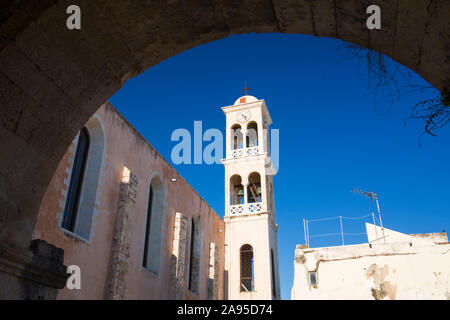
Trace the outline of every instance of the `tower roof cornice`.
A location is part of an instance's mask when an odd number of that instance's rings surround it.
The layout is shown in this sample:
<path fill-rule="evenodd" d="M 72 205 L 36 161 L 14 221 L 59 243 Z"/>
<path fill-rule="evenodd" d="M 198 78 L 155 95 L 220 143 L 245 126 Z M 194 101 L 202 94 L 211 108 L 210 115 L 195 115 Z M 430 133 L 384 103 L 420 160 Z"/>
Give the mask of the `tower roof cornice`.
<path fill-rule="evenodd" d="M 267 122 L 267 126 L 268 125 L 272 124 L 272 120 L 266 104 L 264 99 L 257 100 L 255 97 L 252 97 L 256 99 L 250 102 L 243 103 L 226 106 L 225 106 L 221 108 L 224 113 L 234 112 L 242 110 L 244 110 L 256 107 L 260 107 L 263 109 L 263 113 L 265 114 Z M 246 97 L 250 97 L 248 96 L 243 96 Z M 236 101 L 239 101 L 240 97 L 239 99 Z"/>

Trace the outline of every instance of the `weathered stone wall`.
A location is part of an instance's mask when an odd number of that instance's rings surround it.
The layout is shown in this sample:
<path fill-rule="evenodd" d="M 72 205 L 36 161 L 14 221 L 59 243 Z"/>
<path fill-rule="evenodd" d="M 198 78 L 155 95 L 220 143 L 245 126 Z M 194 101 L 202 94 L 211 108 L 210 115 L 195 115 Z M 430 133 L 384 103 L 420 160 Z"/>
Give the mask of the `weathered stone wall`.
<path fill-rule="evenodd" d="M 105 294 L 105 299 L 123 299 L 125 295 L 126 283 L 125 279 L 129 268 L 129 263 L 131 240 L 131 234 L 133 230 L 134 211 L 137 192 L 138 178 L 124 166 L 122 180 L 120 187 L 118 208 L 116 218 L 113 240 L 111 248 L 111 256 L 109 264 L 109 269 Z"/>
<path fill-rule="evenodd" d="M 185 264 L 186 254 L 187 220 L 185 216 L 181 213 L 177 212 L 175 218 L 173 238 L 173 243 L 171 261 L 170 287 L 169 290 L 170 293 L 169 298 L 172 299 L 179 300 L 184 298 L 185 282 L 185 271 L 186 267 Z"/>
<path fill-rule="evenodd" d="M 216 244 L 212 242 L 211 241 L 210 246 L 209 266 L 208 281 L 208 293 L 207 298 L 210 300 L 217 300 L 218 296 L 218 275 L 219 267 L 218 265 L 219 261 L 218 252 L 218 248 Z"/>
<path fill-rule="evenodd" d="M 63 260 L 64 254 L 62 250 L 53 246 L 42 240 L 32 240 L 29 250 L 19 252 L 16 250 L 9 250 L 9 248 L 0 244 L 0 285 L 8 290 L 0 291 L 0 300 L 10 299 L 33 300 L 52 300 L 56 298 L 58 290 L 65 286 L 67 277 L 66 268 L 63 264 Z"/>
<path fill-rule="evenodd" d="M 367 244 L 317 248 L 308 248 L 300 245 L 296 247 L 294 267 L 295 272 L 291 298 L 298 300 L 320 299 L 393 300 L 450 299 L 450 246 L 449 242 L 441 243 L 435 243 L 432 238 L 437 235 L 433 233 L 431 237 L 420 237 L 414 242 L 409 235 L 403 235 L 406 241 L 400 241 L 398 236 L 394 242 L 375 241 Z M 312 285 L 308 278 L 310 272 L 316 272 L 318 281 L 316 285 Z M 392 235 L 391 230 L 385 230 Z"/>

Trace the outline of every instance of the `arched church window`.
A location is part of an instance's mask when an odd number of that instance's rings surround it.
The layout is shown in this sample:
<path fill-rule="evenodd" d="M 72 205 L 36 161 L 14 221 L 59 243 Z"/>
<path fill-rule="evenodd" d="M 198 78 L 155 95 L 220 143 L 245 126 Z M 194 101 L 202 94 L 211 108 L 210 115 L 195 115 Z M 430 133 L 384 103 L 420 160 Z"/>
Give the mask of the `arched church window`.
<path fill-rule="evenodd" d="M 253 249 L 251 245 L 245 243 L 240 249 L 240 270 L 241 276 L 240 287 L 240 291 L 243 292 L 254 291 L 254 268 L 253 253 Z"/>
<path fill-rule="evenodd" d="M 253 121 L 247 125 L 246 144 L 247 147 L 253 147 L 258 146 L 258 138 L 257 123 Z"/>
<path fill-rule="evenodd" d="M 68 190 L 66 200 L 66 205 L 61 223 L 61 227 L 85 240 L 90 240 L 92 223 L 98 200 L 98 189 L 103 159 L 103 153 L 105 146 L 105 139 L 103 126 L 100 120 L 96 115 L 89 119 L 84 128 L 80 131 Z"/>
<path fill-rule="evenodd" d="M 162 234 L 164 215 L 164 209 L 165 195 L 163 182 L 159 176 L 155 175 L 151 180 L 150 185 L 147 212 L 146 230 L 145 234 L 144 253 L 143 266 L 154 273 L 159 275 L 160 256 L 162 241 Z"/>
<path fill-rule="evenodd" d="M 90 144 L 90 138 L 89 133 L 86 127 L 84 127 L 79 134 L 78 142 L 71 176 L 69 186 L 63 218 L 62 227 L 69 231 L 74 232 L 77 219 L 78 209 L 79 207 L 83 181 L 87 162 Z"/>
<path fill-rule="evenodd" d="M 230 179 L 230 196 L 231 194 L 230 204 L 233 205 L 243 204 L 245 200 L 244 197 L 244 187 L 242 184 L 242 180 L 240 176 L 238 175 L 233 175 Z"/>
<path fill-rule="evenodd" d="M 243 148 L 243 135 L 241 126 L 238 124 L 236 124 L 231 127 L 231 142 L 232 144 L 231 149 L 234 150 Z"/>
<path fill-rule="evenodd" d="M 199 293 L 200 268 L 201 256 L 201 237 L 200 220 L 198 215 L 196 218 L 192 218 L 190 227 L 191 231 L 190 244 L 189 269 L 188 289 L 193 292 Z"/>
<path fill-rule="evenodd" d="M 248 193 L 248 203 L 262 202 L 261 187 L 261 181 L 260 174 L 256 172 L 254 172 L 249 175 L 247 188 L 248 190 L 247 195 Z"/>

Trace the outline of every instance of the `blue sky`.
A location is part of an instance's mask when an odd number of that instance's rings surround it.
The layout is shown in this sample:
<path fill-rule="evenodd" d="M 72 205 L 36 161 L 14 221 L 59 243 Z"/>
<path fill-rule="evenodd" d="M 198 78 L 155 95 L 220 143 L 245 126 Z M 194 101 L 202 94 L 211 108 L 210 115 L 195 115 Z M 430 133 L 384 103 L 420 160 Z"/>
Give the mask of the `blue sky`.
<path fill-rule="evenodd" d="M 193 133 L 194 121 L 202 120 L 204 129 L 217 128 L 223 131 L 225 127 L 225 118 L 220 108 L 232 104 L 241 95 L 245 80 L 252 89 L 248 93 L 266 101 L 273 120 L 272 128 L 280 129 L 280 167 L 274 181 L 276 215 L 279 226 L 278 237 L 281 288 L 283 299 L 289 299 L 293 278 L 293 264 L 295 245 L 304 243 L 302 218 L 315 219 L 337 216 L 359 217 L 376 210 L 375 204 L 368 199 L 350 192 L 353 187 L 378 192 L 384 226 L 405 233 L 439 232 L 450 229 L 450 147 L 450 125 L 438 131 L 439 137 L 423 135 L 419 147 L 418 138 L 423 131 L 424 124 L 416 119 L 403 124 L 415 104 L 432 96 L 432 91 L 407 93 L 395 100 L 391 110 L 386 115 L 374 110 L 374 94 L 367 91 L 368 81 L 365 62 L 358 63 L 357 59 L 342 60 L 343 56 L 337 52 L 342 45 L 341 41 L 304 35 L 247 34 L 231 37 L 197 47 L 170 58 L 128 82 L 109 100 L 169 162 L 172 148 L 177 144 L 169 139 L 176 128 L 186 128 Z M 220 215 L 224 215 L 224 169 L 222 165 L 181 165 L 173 166 Z M 310 223 L 310 235 L 339 232 L 339 219 L 321 223 Z M 311 238 L 311 247 L 340 245 L 340 236 Z M 364 232 L 364 222 L 369 220 L 344 220 L 344 231 L 353 233 Z M 346 244 L 366 242 L 365 236 L 347 236 L 345 240 Z M 428 84 L 413 72 L 408 81 L 414 84 Z M 378 98 L 376 105 L 380 110 L 386 110 L 390 103 Z"/>

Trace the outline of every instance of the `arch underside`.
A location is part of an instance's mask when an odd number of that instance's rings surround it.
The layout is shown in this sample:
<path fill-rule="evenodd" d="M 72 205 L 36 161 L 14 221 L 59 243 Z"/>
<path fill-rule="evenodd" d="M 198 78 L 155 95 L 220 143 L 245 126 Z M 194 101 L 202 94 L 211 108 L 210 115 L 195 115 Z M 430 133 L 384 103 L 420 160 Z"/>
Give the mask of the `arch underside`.
<path fill-rule="evenodd" d="M 131 0 L 127 1 L 83 0 L 77 1 L 82 13 L 82 30 L 69 31 L 66 27 L 66 9 L 70 1 L 45 0 L 39 1 L 21 0 L 1 2 L 0 7 L 0 158 L 0 239 L 5 246 L 25 248 L 29 245 L 39 206 L 45 190 L 58 163 L 70 143 L 92 114 L 130 78 L 174 55 L 199 45 L 235 34 L 254 32 L 261 33 L 296 33 L 335 38 L 354 43 L 383 53 L 416 72 L 438 89 L 450 86 L 450 21 L 450 2 L 446 0 L 374 0 L 369 3 L 380 5 L 382 14 L 382 29 L 370 31 L 365 27 L 367 1 L 353 0 L 251 0 L 159 1 Z"/>

